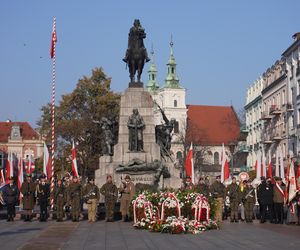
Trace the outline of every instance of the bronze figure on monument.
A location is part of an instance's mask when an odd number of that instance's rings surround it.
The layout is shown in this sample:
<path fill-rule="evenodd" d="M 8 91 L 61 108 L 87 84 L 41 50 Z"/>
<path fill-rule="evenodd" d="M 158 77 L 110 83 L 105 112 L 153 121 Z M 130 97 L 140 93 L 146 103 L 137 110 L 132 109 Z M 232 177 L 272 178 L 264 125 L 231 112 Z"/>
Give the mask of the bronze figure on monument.
<path fill-rule="evenodd" d="M 145 124 L 143 118 L 139 113 L 138 109 L 133 109 L 133 114 L 129 117 L 127 125 L 129 130 L 129 151 L 133 151 L 137 152 L 139 151 L 143 151 L 143 131 L 145 127 Z"/>

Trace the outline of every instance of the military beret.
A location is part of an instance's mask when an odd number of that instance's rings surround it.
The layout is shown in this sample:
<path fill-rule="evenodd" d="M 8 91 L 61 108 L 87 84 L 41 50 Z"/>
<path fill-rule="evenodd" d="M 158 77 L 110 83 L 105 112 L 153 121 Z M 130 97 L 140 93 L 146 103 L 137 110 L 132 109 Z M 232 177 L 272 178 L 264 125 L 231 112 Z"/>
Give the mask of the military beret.
<path fill-rule="evenodd" d="M 46 175 L 44 174 L 43 174 L 38 178 L 41 179 L 46 179 Z"/>
<path fill-rule="evenodd" d="M 128 179 L 130 180 L 131 179 L 129 175 L 126 175 L 125 178 L 125 180 Z"/>

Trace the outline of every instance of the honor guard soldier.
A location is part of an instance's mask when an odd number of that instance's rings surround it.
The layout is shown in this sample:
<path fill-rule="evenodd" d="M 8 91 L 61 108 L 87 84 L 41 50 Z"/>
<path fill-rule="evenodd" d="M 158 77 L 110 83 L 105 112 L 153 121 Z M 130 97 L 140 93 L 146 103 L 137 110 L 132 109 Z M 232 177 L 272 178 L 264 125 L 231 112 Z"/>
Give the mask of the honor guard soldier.
<path fill-rule="evenodd" d="M 35 195 L 36 187 L 35 183 L 32 182 L 32 178 L 31 174 L 28 174 L 27 173 L 25 182 L 23 182 L 21 187 L 20 190 L 23 196 L 22 201 L 23 199 L 23 207 L 25 218 L 24 222 L 25 221 L 31 221 L 32 211 L 34 207 L 35 203 Z"/>
<path fill-rule="evenodd" d="M 256 199 L 255 198 L 255 190 L 252 186 L 251 184 L 251 180 L 249 179 L 246 184 L 246 186 L 243 194 L 242 201 L 244 205 L 245 211 L 245 218 L 246 222 L 251 223 L 253 222 L 253 211 Z"/>
<path fill-rule="evenodd" d="M 204 178 L 202 177 L 199 178 L 199 182 L 198 184 L 195 188 L 198 193 L 202 194 L 207 197 L 209 194 L 209 188 L 208 186 L 205 182 Z"/>
<path fill-rule="evenodd" d="M 225 193 L 225 187 L 223 183 L 221 183 L 221 177 L 219 174 L 216 178 L 215 182 L 211 185 L 211 192 L 213 196 L 213 197 L 217 199 L 216 216 L 216 221 L 222 222 L 222 216 L 223 208 Z"/>
<path fill-rule="evenodd" d="M 89 178 L 89 180 L 85 187 L 83 192 L 84 196 L 83 195 L 84 200 L 87 204 L 88 210 L 88 221 L 91 222 L 96 222 L 97 206 L 100 196 L 99 189 L 95 184 L 94 182 L 94 178 Z"/>
<path fill-rule="evenodd" d="M 81 209 L 82 188 L 81 184 L 78 181 L 78 177 L 74 175 L 72 183 L 69 185 L 68 192 L 68 196 L 69 202 L 68 202 L 71 207 L 71 213 L 72 221 L 74 222 L 78 222 L 79 220 L 80 213 Z"/>
<path fill-rule="evenodd" d="M 14 221 L 15 214 L 15 207 L 18 200 L 19 195 L 19 191 L 17 187 L 14 183 L 14 179 L 15 178 L 11 177 L 9 179 L 9 184 L 5 185 L 2 192 L 3 192 L 3 198 L 5 203 L 7 207 L 7 221 Z"/>
<path fill-rule="evenodd" d="M 58 179 L 56 186 L 54 188 L 54 192 L 53 190 L 54 196 L 54 201 L 56 212 L 57 222 L 61 222 L 63 221 L 64 213 L 64 207 L 66 203 L 67 197 L 66 189 L 64 185 L 63 184 L 61 179 Z"/>
<path fill-rule="evenodd" d="M 226 193 L 229 197 L 230 201 L 230 210 L 231 210 L 230 214 L 230 218 L 231 222 L 238 222 L 238 209 L 240 201 L 239 200 L 239 187 L 236 182 L 236 177 L 232 177 L 232 182 L 226 189 Z"/>
<path fill-rule="evenodd" d="M 46 175 L 42 174 L 40 177 L 40 180 L 36 187 L 36 191 L 38 203 L 40 207 L 40 219 L 39 217 L 40 222 L 46 222 L 48 217 L 48 213 L 47 208 L 49 203 L 50 193 L 50 187 L 48 183 L 46 183 Z"/>
<path fill-rule="evenodd" d="M 105 198 L 106 220 L 108 222 L 113 222 L 114 220 L 114 209 L 118 194 L 118 190 L 115 184 L 113 184 L 111 175 L 108 175 L 107 178 L 107 182 L 101 187 L 100 192 Z"/>
<path fill-rule="evenodd" d="M 194 183 L 193 185 L 192 180 L 190 176 L 189 177 L 188 175 L 183 183 L 182 189 L 185 190 L 193 190 L 194 188 Z"/>
<path fill-rule="evenodd" d="M 122 218 L 124 222 L 129 220 L 128 216 L 129 214 L 129 208 L 131 201 L 135 194 L 135 186 L 131 179 L 129 175 L 126 175 L 125 180 L 125 182 L 122 182 L 121 186 L 119 189 L 120 194 L 121 192 L 120 208 L 122 216 Z"/>

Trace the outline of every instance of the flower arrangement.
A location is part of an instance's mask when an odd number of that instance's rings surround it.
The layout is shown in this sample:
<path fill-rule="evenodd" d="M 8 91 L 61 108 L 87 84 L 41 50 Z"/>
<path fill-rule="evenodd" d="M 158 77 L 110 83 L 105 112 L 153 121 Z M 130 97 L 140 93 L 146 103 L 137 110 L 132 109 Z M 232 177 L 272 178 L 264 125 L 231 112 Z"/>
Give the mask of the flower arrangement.
<path fill-rule="evenodd" d="M 213 204 L 213 200 L 211 201 L 201 194 L 192 192 L 176 191 L 178 192 L 167 192 L 153 193 L 145 191 L 136 196 L 136 197 L 132 202 L 131 210 L 134 216 L 134 222 L 133 226 L 137 229 L 146 229 L 152 232 L 170 233 L 173 234 L 187 233 L 198 234 L 204 231 L 219 228 L 218 224 L 215 221 L 211 220 L 211 209 L 210 204 Z M 186 213 L 182 213 L 182 211 L 186 211 Z"/>

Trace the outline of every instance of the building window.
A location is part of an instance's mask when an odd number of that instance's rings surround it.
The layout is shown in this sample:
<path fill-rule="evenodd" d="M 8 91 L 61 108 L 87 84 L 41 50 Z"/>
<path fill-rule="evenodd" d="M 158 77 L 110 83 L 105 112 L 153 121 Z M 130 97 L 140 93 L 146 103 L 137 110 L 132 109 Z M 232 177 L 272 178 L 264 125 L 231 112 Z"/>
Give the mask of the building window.
<path fill-rule="evenodd" d="M 214 154 L 214 164 L 219 164 L 219 154 L 220 153 L 216 152 Z"/>
<path fill-rule="evenodd" d="M 178 151 L 176 154 L 176 158 L 179 163 L 182 164 L 183 162 L 183 156 L 181 151 Z"/>
<path fill-rule="evenodd" d="M 155 78 L 155 75 L 153 73 L 152 75 L 152 79 L 154 82 Z"/>
<path fill-rule="evenodd" d="M 172 66 L 171 71 L 173 75 L 174 73 L 174 68 Z"/>
<path fill-rule="evenodd" d="M 2 152 L 0 152 L 0 169 L 3 169 L 4 167 L 4 153 Z"/>
<path fill-rule="evenodd" d="M 177 100 L 174 100 L 174 107 L 177 107 Z"/>
<path fill-rule="evenodd" d="M 174 126 L 174 133 L 179 133 L 179 122 L 177 121 L 175 121 Z"/>

